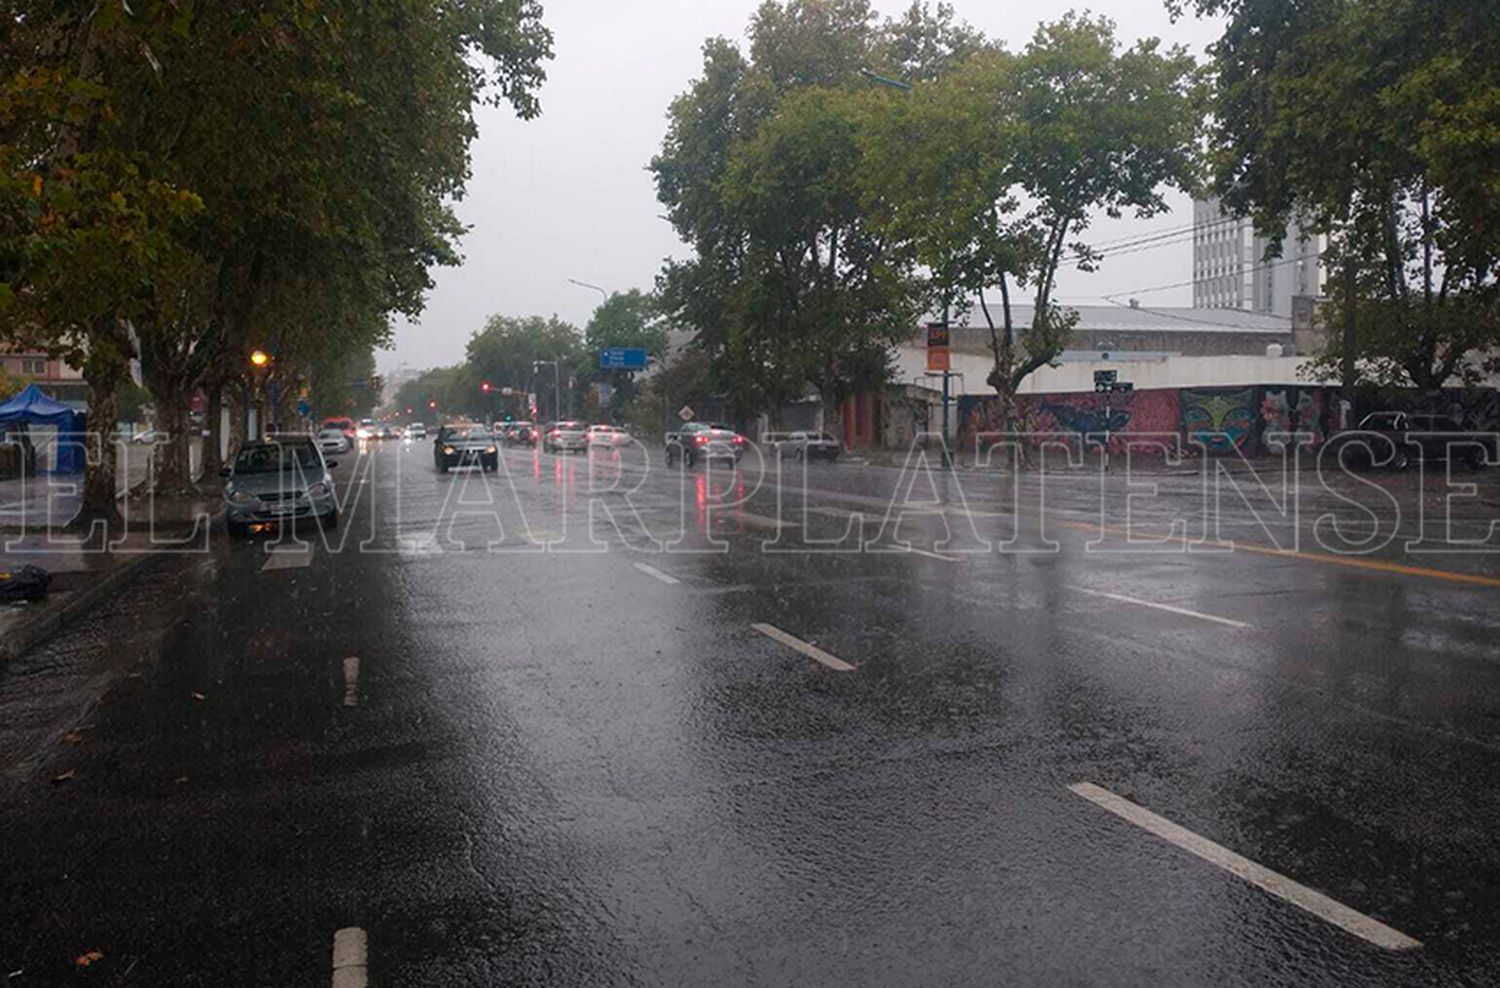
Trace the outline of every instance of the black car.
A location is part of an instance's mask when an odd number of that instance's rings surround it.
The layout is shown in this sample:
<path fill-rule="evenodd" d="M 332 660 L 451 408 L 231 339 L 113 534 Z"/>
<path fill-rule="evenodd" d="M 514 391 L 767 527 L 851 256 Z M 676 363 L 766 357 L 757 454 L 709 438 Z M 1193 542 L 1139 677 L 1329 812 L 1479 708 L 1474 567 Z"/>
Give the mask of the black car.
<path fill-rule="evenodd" d="M 467 466 L 480 466 L 486 473 L 498 470 L 498 448 L 494 434 L 480 425 L 449 425 L 441 428 L 434 443 L 434 462 L 438 470 L 445 473 L 456 467 Z"/>
<path fill-rule="evenodd" d="M 1401 471 L 1417 461 L 1442 462 L 1450 460 L 1478 469 L 1497 460 L 1496 438 L 1493 434 L 1473 432 L 1454 419 L 1444 415 L 1395 411 L 1379 411 L 1366 416 L 1357 429 L 1335 435 L 1328 444 L 1347 466 L 1384 467 Z"/>

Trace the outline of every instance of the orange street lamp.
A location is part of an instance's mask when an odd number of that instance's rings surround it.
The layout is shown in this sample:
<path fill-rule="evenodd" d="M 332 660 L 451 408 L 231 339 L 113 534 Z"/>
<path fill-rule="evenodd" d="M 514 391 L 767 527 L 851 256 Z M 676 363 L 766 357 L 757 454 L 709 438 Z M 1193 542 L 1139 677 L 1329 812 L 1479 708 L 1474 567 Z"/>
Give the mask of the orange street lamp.
<path fill-rule="evenodd" d="M 250 361 L 252 365 L 258 368 L 264 368 L 270 363 L 270 357 L 265 351 L 257 349 L 250 354 Z"/>

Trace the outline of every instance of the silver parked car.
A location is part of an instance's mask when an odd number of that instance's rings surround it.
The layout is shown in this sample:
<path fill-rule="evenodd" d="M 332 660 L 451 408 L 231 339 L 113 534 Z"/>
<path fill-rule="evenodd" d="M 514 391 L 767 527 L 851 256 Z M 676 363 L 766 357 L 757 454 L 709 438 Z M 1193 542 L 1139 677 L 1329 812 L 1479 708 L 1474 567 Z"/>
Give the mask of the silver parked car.
<path fill-rule="evenodd" d="M 338 509 L 330 470 L 337 462 L 325 460 L 317 444 L 309 438 L 288 439 L 247 443 L 240 450 L 231 465 L 223 471 L 227 480 L 224 491 L 226 527 L 231 535 L 246 535 L 252 525 L 294 523 L 301 520 L 314 520 L 331 529 L 338 523 Z"/>
<path fill-rule="evenodd" d="M 842 451 L 842 446 L 833 436 L 827 433 L 811 431 L 800 431 L 792 433 L 788 439 L 777 447 L 780 457 L 791 456 L 798 460 L 826 459 L 830 462 L 836 460 Z"/>

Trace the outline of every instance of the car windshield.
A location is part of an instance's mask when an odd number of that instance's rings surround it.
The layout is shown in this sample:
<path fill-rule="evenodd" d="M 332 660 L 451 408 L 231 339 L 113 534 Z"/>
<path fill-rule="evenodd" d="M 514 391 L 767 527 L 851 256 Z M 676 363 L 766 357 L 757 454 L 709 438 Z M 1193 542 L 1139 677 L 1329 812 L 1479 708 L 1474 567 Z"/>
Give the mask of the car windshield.
<path fill-rule="evenodd" d="M 233 472 L 238 475 L 276 473 L 284 469 L 303 471 L 322 468 L 322 460 L 317 450 L 308 443 L 278 444 L 250 447 L 241 451 L 234 461 Z"/>

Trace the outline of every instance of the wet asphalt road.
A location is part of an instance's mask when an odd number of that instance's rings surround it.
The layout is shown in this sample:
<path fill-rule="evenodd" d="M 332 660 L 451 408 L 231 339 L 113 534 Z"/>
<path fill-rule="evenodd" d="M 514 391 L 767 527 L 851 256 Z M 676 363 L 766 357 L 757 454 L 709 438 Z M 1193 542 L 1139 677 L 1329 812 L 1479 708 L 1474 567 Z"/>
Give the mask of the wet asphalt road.
<path fill-rule="evenodd" d="M 1500 982 L 1500 768 L 1500 566 L 1481 554 L 1411 554 L 1392 544 L 1350 564 L 1303 541 L 1296 555 L 1267 550 L 1339 499 L 1315 492 L 1308 517 L 1255 522 L 1249 505 L 1227 506 L 1219 532 L 1250 540 L 1250 552 L 1186 551 L 1183 541 L 1098 553 L 1097 477 L 1059 481 L 1043 529 L 1024 489 L 1018 515 L 995 476 L 938 481 L 948 513 L 905 521 L 899 531 L 920 553 L 831 551 L 857 511 L 883 512 L 901 472 L 853 465 L 810 467 L 805 519 L 796 479 L 756 487 L 752 475 L 508 452 L 501 476 L 435 473 L 427 446 L 387 443 L 338 468 L 351 507 L 331 546 L 310 531 L 308 552 L 267 553 L 268 537 L 170 557 L 94 619 L 0 672 L 0 976 L 10 985 L 329 985 L 334 931 L 364 929 L 372 985 L 602 984 L 1477 985 Z M 1241 880 L 1069 791 L 1090 782 L 1422 942 L 1418 949 L 1386 950 Z M 1142 528 L 1162 536 L 1198 481 L 1166 477 L 1169 498 L 1141 510 Z M 755 629 L 770 624 L 854 668 L 841 672 Z M 1455 525 L 1472 535 L 1487 510 L 1481 497 Z M 986 537 L 1031 551 L 971 553 Z"/>

